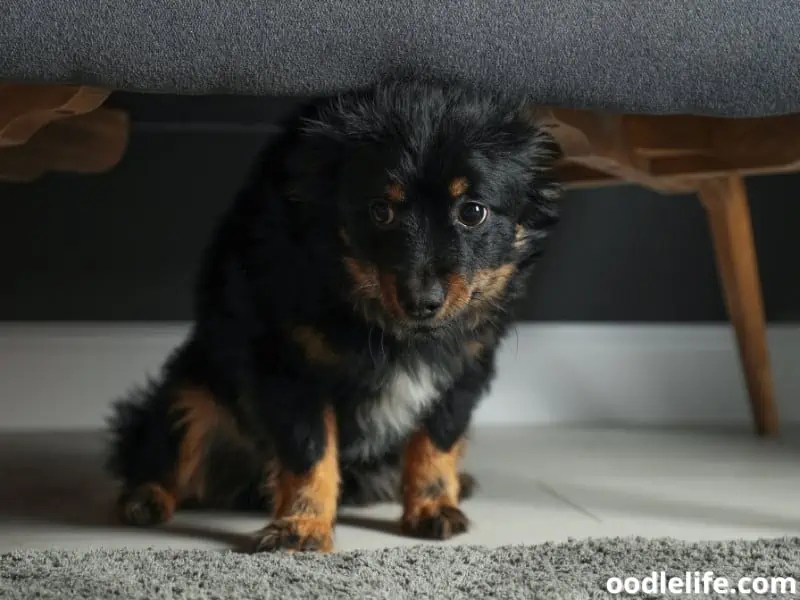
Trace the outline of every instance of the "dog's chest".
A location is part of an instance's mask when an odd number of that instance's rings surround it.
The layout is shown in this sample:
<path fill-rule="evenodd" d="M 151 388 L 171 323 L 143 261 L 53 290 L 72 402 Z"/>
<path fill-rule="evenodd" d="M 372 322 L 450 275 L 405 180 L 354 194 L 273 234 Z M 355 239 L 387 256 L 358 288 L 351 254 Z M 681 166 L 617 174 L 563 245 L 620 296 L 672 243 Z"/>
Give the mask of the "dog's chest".
<path fill-rule="evenodd" d="M 378 456 L 391 446 L 416 429 L 425 415 L 439 399 L 451 380 L 447 374 L 436 371 L 424 363 L 420 362 L 410 365 L 394 365 L 387 369 L 380 386 L 355 408 L 353 419 L 356 435 L 342 450 L 343 457 L 347 460 L 365 460 Z"/>

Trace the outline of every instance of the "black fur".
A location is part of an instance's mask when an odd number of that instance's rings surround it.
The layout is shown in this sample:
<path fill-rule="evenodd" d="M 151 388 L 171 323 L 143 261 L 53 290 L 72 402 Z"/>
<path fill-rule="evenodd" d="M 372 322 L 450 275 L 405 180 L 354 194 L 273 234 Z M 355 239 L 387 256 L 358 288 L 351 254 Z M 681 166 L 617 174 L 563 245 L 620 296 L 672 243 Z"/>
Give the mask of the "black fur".
<path fill-rule="evenodd" d="M 285 124 L 285 134 L 264 149 L 244 187 L 221 222 L 206 253 L 197 282 L 194 325 L 188 338 L 169 360 L 156 380 L 119 403 L 113 427 L 110 469 L 128 491 L 150 481 L 164 482 L 174 468 L 182 431 L 169 407 L 177 391 L 191 385 L 207 390 L 235 424 L 236 436 L 221 430 L 209 438 L 204 455 L 205 481 L 203 503 L 233 506 L 266 506 L 262 486 L 264 465 L 273 457 L 291 471 L 304 472 L 320 458 L 324 444 L 323 407 L 334 406 L 339 429 L 343 500 L 360 503 L 397 497 L 400 449 L 415 428 L 425 427 L 434 443 L 445 451 L 467 432 L 472 412 L 493 378 L 495 349 L 511 323 L 510 305 L 523 291 L 526 276 L 540 254 L 546 233 L 556 221 L 557 186 L 549 171 L 559 152 L 551 138 L 531 121 L 528 107 L 518 99 L 425 83 L 392 82 L 308 104 Z M 506 277 L 505 284 L 464 293 L 464 306 L 441 319 L 412 319 L 405 308 L 438 292 L 453 293 L 459 283 Z M 395 398 L 393 422 L 379 422 L 383 413 L 369 414 L 369 406 L 391 386 L 408 391 L 421 405 L 411 416 L 403 412 L 404 398 Z M 469 229 L 454 217 L 465 202 L 476 202 L 489 208 L 487 221 Z M 322 341 L 317 357 L 297 337 L 298 328 Z M 395 218 L 389 225 L 374 223 L 374 210 L 392 208 Z M 457 178 L 465 182 L 462 196 L 453 199 L 450 187 Z M 386 200 L 390 183 L 402 190 L 402 201 Z M 366 284 L 352 267 L 367 270 Z M 430 403 L 419 400 L 432 392 Z"/>

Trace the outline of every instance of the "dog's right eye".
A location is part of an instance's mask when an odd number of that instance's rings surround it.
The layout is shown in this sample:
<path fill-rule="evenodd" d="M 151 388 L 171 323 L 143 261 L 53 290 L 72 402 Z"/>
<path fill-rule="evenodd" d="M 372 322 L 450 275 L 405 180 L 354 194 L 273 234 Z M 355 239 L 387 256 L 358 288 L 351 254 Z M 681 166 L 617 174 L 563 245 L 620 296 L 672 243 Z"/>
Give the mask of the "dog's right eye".
<path fill-rule="evenodd" d="M 387 202 L 377 201 L 370 206 L 370 214 L 374 222 L 380 225 L 388 225 L 394 220 L 395 214 L 393 209 Z"/>
<path fill-rule="evenodd" d="M 483 223 L 486 219 L 489 213 L 488 208 L 476 202 L 467 202 L 460 207 L 457 214 L 457 217 L 460 223 L 467 227 L 475 227 Z"/>

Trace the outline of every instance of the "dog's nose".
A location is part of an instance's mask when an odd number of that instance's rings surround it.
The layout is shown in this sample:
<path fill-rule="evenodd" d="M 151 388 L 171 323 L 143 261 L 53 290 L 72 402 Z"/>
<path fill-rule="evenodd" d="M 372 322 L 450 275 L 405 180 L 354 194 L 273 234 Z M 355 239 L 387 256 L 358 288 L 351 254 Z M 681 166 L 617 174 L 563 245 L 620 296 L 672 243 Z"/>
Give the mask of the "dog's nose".
<path fill-rule="evenodd" d="M 404 308 L 408 316 L 415 319 L 427 319 L 433 317 L 440 310 L 444 303 L 445 297 L 445 292 L 443 287 L 440 282 L 434 280 L 423 286 L 410 292 L 406 302 Z"/>

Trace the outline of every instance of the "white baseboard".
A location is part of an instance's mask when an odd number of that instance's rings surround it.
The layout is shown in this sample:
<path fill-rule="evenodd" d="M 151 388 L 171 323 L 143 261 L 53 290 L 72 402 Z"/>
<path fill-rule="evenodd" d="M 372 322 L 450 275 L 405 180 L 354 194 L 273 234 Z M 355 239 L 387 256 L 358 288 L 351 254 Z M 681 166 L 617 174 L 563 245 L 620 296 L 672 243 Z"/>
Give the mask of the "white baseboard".
<path fill-rule="evenodd" d="M 499 375 L 475 418 L 478 424 L 540 424 L 587 423 L 651 425 L 750 426 L 750 412 L 732 330 L 724 325 L 701 326 L 566 325 L 523 324 L 507 340 L 499 357 Z M 158 368 L 160 363 L 187 332 L 186 324 L 118 325 L 96 324 L 0 324 L 0 430 L 95 428 L 103 426 L 111 400 Z M 782 423 L 800 423 L 800 326 L 769 328 L 769 342 Z"/>

